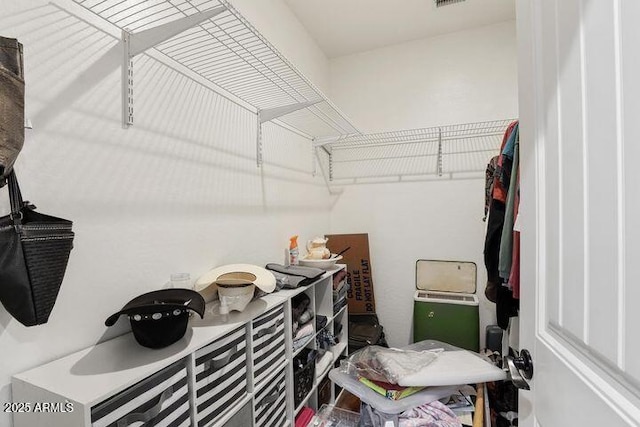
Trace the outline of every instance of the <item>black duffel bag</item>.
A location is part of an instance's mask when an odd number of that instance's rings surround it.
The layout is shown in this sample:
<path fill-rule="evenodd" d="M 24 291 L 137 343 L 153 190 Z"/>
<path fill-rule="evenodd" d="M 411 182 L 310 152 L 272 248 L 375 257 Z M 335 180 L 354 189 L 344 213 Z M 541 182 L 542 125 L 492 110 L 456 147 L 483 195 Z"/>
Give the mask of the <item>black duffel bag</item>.
<path fill-rule="evenodd" d="M 369 345 L 376 345 L 384 347 L 388 347 L 384 332 L 383 327 L 379 322 L 376 314 L 349 314 L 348 339 L 349 354 Z"/>

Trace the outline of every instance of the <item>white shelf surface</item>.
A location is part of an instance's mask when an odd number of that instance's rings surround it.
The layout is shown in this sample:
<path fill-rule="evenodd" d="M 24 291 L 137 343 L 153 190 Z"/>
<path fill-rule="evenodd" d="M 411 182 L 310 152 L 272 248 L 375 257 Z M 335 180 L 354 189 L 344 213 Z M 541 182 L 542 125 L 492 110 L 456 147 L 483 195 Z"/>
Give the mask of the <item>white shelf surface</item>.
<path fill-rule="evenodd" d="M 314 385 L 307 395 L 298 406 L 295 410 L 294 415 L 297 416 L 300 411 L 307 403 L 315 390 L 316 387 L 315 384 Z"/>
<path fill-rule="evenodd" d="M 70 2 L 74 7 L 61 7 L 81 19 L 109 34 L 121 33 L 125 62 L 123 66 L 123 116 L 125 128 L 133 123 L 134 81 L 135 56 L 144 53 L 170 66 L 257 114 L 258 130 L 264 122 L 275 121 L 299 132 L 314 141 L 318 161 L 328 186 L 364 183 L 406 181 L 460 177 L 476 177 L 485 170 L 488 160 L 498 152 L 502 136 L 511 119 L 364 134 L 311 82 L 267 40 L 226 0 L 56 0 L 63 4 Z M 258 165 L 262 162 L 261 130 L 257 136 Z"/>
<path fill-rule="evenodd" d="M 315 384 L 318 385 L 320 381 L 324 378 L 333 367 L 333 361 L 334 357 L 332 351 L 328 350 L 320 359 L 316 361 L 316 373 Z M 320 372 L 317 371 L 318 366 L 322 364 L 328 365 Z"/>
<path fill-rule="evenodd" d="M 364 134 L 344 135 L 335 139 L 317 142 L 320 163 L 331 181 L 335 184 L 345 184 L 371 182 L 378 180 L 409 180 L 427 177 L 450 177 L 457 175 L 484 172 L 491 157 L 498 154 L 502 139 L 507 128 L 514 119 L 504 119 L 491 121 L 450 125 L 435 127 Z"/>
<path fill-rule="evenodd" d="M 338 359 L 340 355 L 344 352 L 347 347 L 347 342 L 345 341 L 341 341 L 333 347 L 332 346 L 331 350 L 333 353 L 333 363 L 335 363 Z"/>
<path fill-rule="evenodd" d="M 305 348 L 311 343 L 312 343 L 315 338 L 316 334 L 315 333 L 311 335 L 310 335 L 308 340 L 305 341 L 304 344 L 293 352 L 293 357 L 295 357 Z"/>
<path fill-rule="evenodd" d="M 82 404 L 91 406 L 118 392 L 123 390 L 224 335 L 248 323 L 253 319 L 284 303 L 292 296 L 304 291 L 305 287 L 291 290 L 279 291 L 254 300 L 241 312 L 231 311 L 226 317 L 219 314 L 217 300 L 207 304 L 204 319 L 192 315 L 186 335 L 178 342 L 162 349 L 150 350 L 139 345 L 130 332 L 126 334 L 13 376 L 17 380 L 21 380 L 68 397 Z M 295 356 L 315 338 L 314 332 L 304 346 L 294 353 Z M 325 272 L 315 283 L 330 277 L 332 272 Z M 128 321 L 123 315 L 119 322 Z"/>
<path fill-rule="evenodd" d="M 265 111 L 264 120 L 275 118 L 311 137 L 323 137 L 359 133 L 342 112 L 242 16 L 227 0 L 72 0 L 77 4 L 101 18 L 106 22 L 132 35 L 133 54 L 146 51 L 135 46 L 148 44 L 149 36 L 159 32 L 169 39 L 161 39 L 150 47 L 214 85 L 235 96 L 259 111 Z M 201 20 L 199 16 L 212 16 Z M 291 112 L 280 116 L 285 111 Z"/>
<path fill-rule="evenodd" d="M 343 314 L 344 314 L 347 308 L 347 305 L 344 305 L 333 317 L 333 319 L 337 319 L 338 318 Z"/>
<path fill-rule="evenodd" d="M 321 328 L 322 329 L 316 331 L 316 335 L 322 330 L 327 329 L 333 322 L 335 318 L 334 316 L 330 315 L 319 314 L 326 317 L 327 319 L 325 326 Z"/>
<path fill-rule="evenodd" d="M 186 334 L 181 340 L 165 348 L 152 350 L 138 345 L 131 332 L 13 376 L 14 389 L 29 390 L 30 394 L 38 390 L 61 396 L 86 408 L 91 408 L 179 360 L 185 359 L 187 367 L 192 365 L 195 351 L 215 341 L 226 334 L 240 328 L 250 328 L 252 320 L 280 305 L 288 309 L 290 305 L 288 298 L 306 290 L 302 288 L 283 292 L 276 292 L 251 301 L 242 312 L 233 311 L 226 315 L 220 315 L 218 301 L 207 303 L 204 319 L 196 315 L 191 317 Z M 268 382 L 285 369 L 287 373 L 287 384 L 291 388 L 291 356 L 286 361 L 276 366 L 267 379 Z M 319 286 L 330 286 L 328 281 L 333 273 L 345 265 L 341 265 L 331 272 L 326 272 L 308 288 Z M 254 397 L 250 392 L 239 404 L 246 403 Z M 304 404 L 314 395 L 315 385 L 305 400 Z M 312 342 L 316 335 L 312 334 L 305 346 Z M 127 316 L 122 316 L 120 322 L 128 322 Z M 293 405 L 288 403 L 289 409 Z"/>
<path fill-rule="evenodd" d="M 346 267 L 346 264 L 336 264 L 335 268 L 330 270 L 325 271 L 322 275 L 315 280 L 312 284 L 298 287 L 293 289 L 288 288 L 284 288 L 277 292 L 276 294 L 284 295 L 288 298 L 290 298 L 312 288 L 316 284 L 322 280 L 332 276 L 338 271 Z"/>
<path fill-rule="evenodd" d="M 147 377 L 231 331 L 243 326 L 252 319 L 287 301 L 276 293 L 250 302 L 243 312 L 232 311 L 225 322 L 222 316 L 215 314 L 215 303 L 208 303 L 203 320 L 196 316 L 192 316 L 185 336 L 176 343 L 161 349 L 149 349 L 138 345 L 131 332 L 126 334 L 45 364 L 30 370 L 14 375 L 14 379 L 26 382 L 57 393 L 84 405 L 92 406 Z M 125 315 L 121 317 L 120 322 L 128 321 Z"/>

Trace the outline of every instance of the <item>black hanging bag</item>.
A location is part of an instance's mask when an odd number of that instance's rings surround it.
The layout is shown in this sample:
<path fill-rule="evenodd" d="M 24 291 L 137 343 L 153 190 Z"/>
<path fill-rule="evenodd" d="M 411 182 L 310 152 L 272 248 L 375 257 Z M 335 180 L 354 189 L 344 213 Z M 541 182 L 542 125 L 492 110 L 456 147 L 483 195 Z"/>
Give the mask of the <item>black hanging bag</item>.
<path fill-rule="evenodd" d="M 3 187 L 16 159 L 24 144 L 24 128 L 25 124 L 24 107 L 25 84 L 24 79 L 23 54 L 23 46 L 15 39 L 0 36 L 0 187 Z"/>
<path fill-rule="evenodd" d="M 14 170 L 8 176 L 8 183 L 11 211 L 9 215 L 0 218 L 0 301 L 9 313 L 25 326 L 39 325 L 47 322 L 56 300 L 65 272 L 74 237 L 71 221 L 35 212 L 35 206 L 23 200 Z"/>

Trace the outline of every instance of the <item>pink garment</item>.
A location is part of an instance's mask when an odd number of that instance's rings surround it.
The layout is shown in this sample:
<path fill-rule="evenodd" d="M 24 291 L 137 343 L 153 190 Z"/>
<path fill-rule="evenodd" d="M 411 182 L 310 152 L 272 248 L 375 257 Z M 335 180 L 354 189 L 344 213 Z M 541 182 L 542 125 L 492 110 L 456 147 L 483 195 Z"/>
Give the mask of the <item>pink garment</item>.
<path fill-rule="evenodd" d="M 400 414 L 399 423 L 399 427 L 463 427 L 457 416 L 453 413 L 451 409 L 441 402 L 437 400 L 408 410 Z"/>
<path fill-rule="evenodd" d="M 312 409 L 308 407 L 304 407 L 295 419 L 295 427 L 305 427 L 309 425 L 315 413 Z"/>
<path fill-rule="evenodd" d="M 302 338 L 313 334 L 314 332 L 313 328 L 313 324 L 312 322 L 308 322 L 302 326 L 296 333 L 294 340 L 298 340 Z"/>
<path fill-rule="evenodd" d="M 496 174 L 494 177 L 493 192 L 493 199 L 506 203 L 507 193 L 504 187 L 500 181 L 500 174 Z M 504 134 L 502 143 L 500 149 L 500 155 L 498 161 L 498 166 L 501 170 L 503 163 L 503 157 L 502 153 L 507 142 L 516 124 L 518 124 L 518 121 L 513 121 L 508 127 Z"/>

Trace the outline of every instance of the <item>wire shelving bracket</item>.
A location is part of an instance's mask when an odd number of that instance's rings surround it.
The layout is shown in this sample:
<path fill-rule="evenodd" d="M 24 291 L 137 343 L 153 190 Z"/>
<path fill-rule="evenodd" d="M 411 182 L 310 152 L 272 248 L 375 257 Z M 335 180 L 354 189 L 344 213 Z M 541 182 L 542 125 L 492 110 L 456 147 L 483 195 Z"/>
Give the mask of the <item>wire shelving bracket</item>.
<path fill-rule="evenodd" d="M 200 12 L 138 32 L 130 32 L 125 29 L 122 30 L 122 41 L 124 57 L 122 72 L 123 126 L 125 129 L 133 125 L 133 88 L 134 84 L 133 75 L 133 58 L 149 49 L 154 47 L 205 21 L 227 10 L 225 6 L 220 5 L 204 12 Z"/>
<path fill-rule="evenodd" d="M 122 105 L 123 127 L 128 128 L 134 123 L 134 87 L 133 58 L 149 49 L 153 49 L 186 69 L 196 77 L 209 82 L 225 96 L 256 114 L 258 126 L 257 141 L 257 164 L 262 164 L 261 127 L 263 123 L 274 121 L 297 131 L 310 139 L 360 133 L 341 111 L 268 41 L 226 0 L 72 0 L 77 4 L 122 31 L 122 44 L 124 48 L 122 75 Z"/>

